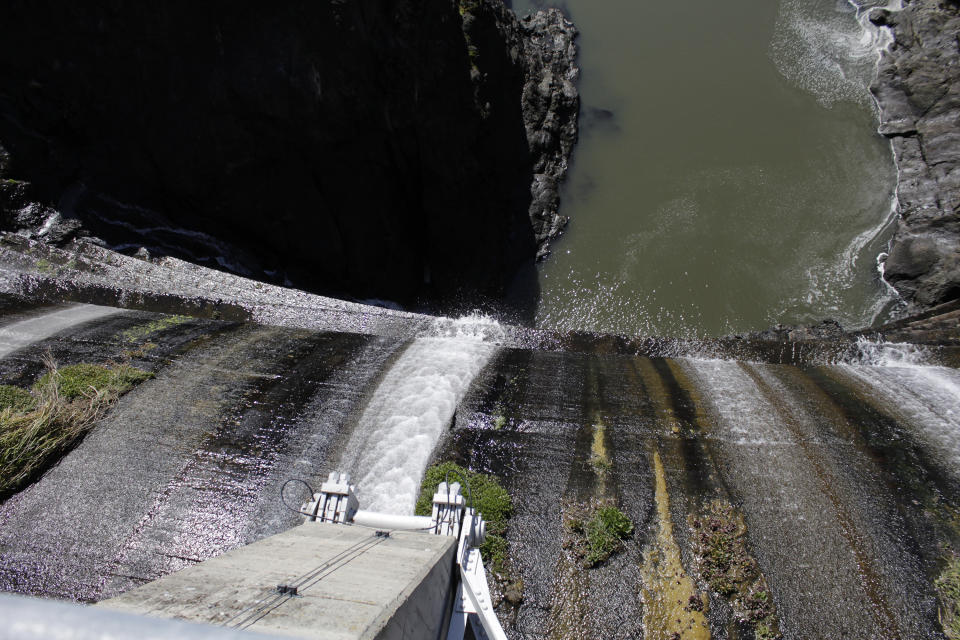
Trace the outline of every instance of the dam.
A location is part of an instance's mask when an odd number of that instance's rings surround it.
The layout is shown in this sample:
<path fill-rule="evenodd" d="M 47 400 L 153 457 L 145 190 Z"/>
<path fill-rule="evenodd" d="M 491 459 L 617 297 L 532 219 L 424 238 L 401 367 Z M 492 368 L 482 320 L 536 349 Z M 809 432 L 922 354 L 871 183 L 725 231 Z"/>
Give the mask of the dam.
<path fill-rule="evenodd" d="M 959 0 L 739 0 L 726 4 L 571 0 L 409 0 L 280 4 L 246 3 L 114 3 L 78 7 L 34 0 L 5 5 L 0 35 L 0 640 L 315 637 L 328 639 L 657 640 L 959 639 L 960 630 L 960 137 Z"/>
<path fill-rule="evenodd" d="M 197 268 L 161 279 L 163 265 L 119 257 L 113 263 L 20 242 L 2 244 L 5 288 L 1 333 L 12 348 L 0 361 L 4 382 L 29 388 L 51 358 L 59 364 L 124 362 L 154 375 L 129 392 L 59 463 L 0 505 L 0 590 L 93 604 L 297 526 L 303 518 L 282 502 L 280 489 L 292 477 L 314 483 L 335 468 L 352 473 L 363 503 L 385 512 L 411 515 L 423 472 L 431 463 L 450 462 L 497 478 L 513 500 L 502 555 L 487 575 L 497 614 L 509 638 L 928 638 L 939 637 L 948 603 L 939 589 L 955 564 L 960 447 L 960 382 L 955 351 L 941 326 L 936 346 L 921 344 L 942 321 L 955 328 L 955 310 L 890 330 L 889 335 L 914 336 L 914 343 L 841 338 L 831 348 L 784 342 L 779 349 L 672 343 L 646 347 L 586 336 L 532 334 L 482 317 L 434 318 L 344 303 L 323 328 L 324 314 L 299 312 L 324 300 Z M 633 526 L 609 557 L 593 564 L 578 555 L 578 515 L 599 505 L 615 505 Z M 262 295 L 260 306 L 231 306 L 227 293 L 247 286 Z M 135 288 L 151 270 L 159 286 L 149 298 Z M 203 282 L 216 280 L 222 294 L 215 300 L 200 296 Z M 23 326 L 53 327 L 27 336 Z M 289 486 L 287 501 L 305 500 Z"/>

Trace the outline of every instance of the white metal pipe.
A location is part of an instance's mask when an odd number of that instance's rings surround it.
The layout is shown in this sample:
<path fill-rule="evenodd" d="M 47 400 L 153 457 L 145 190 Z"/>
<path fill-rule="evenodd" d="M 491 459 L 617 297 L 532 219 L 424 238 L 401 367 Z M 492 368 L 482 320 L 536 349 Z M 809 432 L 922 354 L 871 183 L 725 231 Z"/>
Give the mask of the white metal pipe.
<path fill-rule="evenodd" d="M 358 510 L 353 517 L 353 524 L 381 529 L 398 530 L 425 530 L 432 529 L 434 525 L 432 518 L 425 516 L 410 516 L 380 513 L 362 510 Z"/>

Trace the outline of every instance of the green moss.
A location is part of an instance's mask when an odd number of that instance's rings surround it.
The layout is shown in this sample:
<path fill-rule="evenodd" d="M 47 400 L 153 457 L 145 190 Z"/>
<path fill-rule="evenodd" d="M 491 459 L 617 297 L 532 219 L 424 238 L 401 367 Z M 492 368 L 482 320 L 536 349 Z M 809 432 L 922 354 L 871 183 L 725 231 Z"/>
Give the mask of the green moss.
<path fill-rule="evenodd" d="M 940 575 L 935 581 L 935 585 L 941 604 L 940 619 L 945 635 L 951 640 L 960 640 L 960 558 L 955 556 L 950 558 Z"/>
<path fill-rule="evenodd" d="M 416 515 L 432 515 L 432 498 L 439 483 L 447 480 L 461 483 L 464 496 L 468 499 L 467 507 L 475 507 L 487 523 L 487 537 L 480 549 L 485 561 L 491 563 L 495 571 L 502 571 L 507 557 L 507 544 L 503 536 L 506 530 L 508 519 L 512 513 L 512 501 L 508 493 L 499 483 L 495 476 L 471 471 L 451 462 L 444 462 L 430 467 L 426 470 L 415 510 Z M 472 503 L 467 494 L 467 482 L 472 494 Z"/>
<path fill-rule="evenodd" d="M 189 321 L 192 317 L 181 315 L 168 315 L 147 323 L 135 326 L 125 330 L 121 334 L 121 338 L 128 343 L 135 343 L 140 341 L 153 334 Z"/>
<path fill-rule="evenodd" d="M 54 266 L 47 259 L 41 258 L 35 262 L 35 266 L 36 270 L 42 273 L 52 273 L 54 270 Z"/>
<path fill-rule="evenodd" d="M 481 553 L 486 561 L 490 563 L 495 573 L 501 574 L 506 571 L 506 564 L 508 557 L 508 544 L 505 538 L 500 535 L 489 535 L 481 547 Z"/>
<path fill-rule="evenodd" d="M 153 377 L 153 374 L 127 365 L 118 365 L 111 367 L 100 365 L 82 363 L 53 370 L 45 374 L 37 383 L 38 388 L 46 386 L 53 379 L 61 396 L 68 400 L 93 394 L 111 393 L 118 394 L 124 393 L 140 382 Z"/>
<path fill-rule="evenodd" d="M 584 529 L 589 549 L 586 559 L 590 564 L 596 564 L 607 559 L 622 546 L 622 540 L 626 539 L 633 531 L 633 522 L 616 507 L 609 506 L 598 509 L 593 518 L 586 522 Z"/>
<path fill-rule="evenodd" d="M 15 386 L 7 385 L 0 385 L 0 410 L 9 409 L 18 412 L 25 412 L 33 410 L 37 404 L 37 400 L 29 391 Z"/>

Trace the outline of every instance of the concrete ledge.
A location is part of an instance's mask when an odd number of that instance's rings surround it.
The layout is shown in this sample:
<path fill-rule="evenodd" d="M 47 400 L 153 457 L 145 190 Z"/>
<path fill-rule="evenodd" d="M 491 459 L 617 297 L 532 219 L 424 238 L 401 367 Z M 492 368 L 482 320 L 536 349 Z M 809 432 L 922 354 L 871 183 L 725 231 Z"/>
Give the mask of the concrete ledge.
<path fill-rule="evenodd" d="M 412 532 L 395 532 L 379 538 L 373 530 L 343 525 L 308 523 L 188 568 L 96 605 L 115 610 L 306 638 L 388 640 L 436 638 L 442 631 L 450 591 L 456 539 Z M 278 584 L 297 586 L 297 595 L 280 595 L 276 589 Z"/>

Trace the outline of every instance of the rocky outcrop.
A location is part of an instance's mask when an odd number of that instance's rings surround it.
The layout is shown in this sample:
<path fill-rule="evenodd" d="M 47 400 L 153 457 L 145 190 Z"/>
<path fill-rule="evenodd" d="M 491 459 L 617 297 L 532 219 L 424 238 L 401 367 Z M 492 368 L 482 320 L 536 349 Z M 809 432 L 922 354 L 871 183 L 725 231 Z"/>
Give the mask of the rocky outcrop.
<path fill-rule="evenodd" d="M 4 147 L 0 144 L 0 231 L 16 231 L 25 237 L 39 240 L 60 246 L 84 234 L 80 220 L 64 218 L 58 211 L 41 203 L 36 200 L 33 187 L 30 183 L 12 178 L 10 172 L 11 159 L 9 154 Z"/>
<path fill-rule="evenodd" d="M 401 301 L 500 295 L 521 266 L 546 253 L 548 243 L 563 227 L 556 195 L 576 133 L 577 102 L 572 25 L 553 9 L 521 22 L 497 0 L 372 0 L 288 3 L 279 7 L 249 2 L 111 3 L 92 8 L 45 1 L 7 2 L 0 23 L 0 138 L 13 156 L 15 177 L 34 183 L 33 198 L 59 210 L 111 245 L 182 256 L 210 265 L 230 266 L 242 273 L 315 291 Z M 44 225 L 36 215 L 6 221 L 11 224 Z"/>
<path fill-rule="evenodd" d="M 529 16 L 520 23 L 529 43 L 527 59 L 528 72 L 523 94 L 523 112 L 528 141 L 534 161 L 534 177 L 531 189 L 532 199 L 529 212 L 538 245 L 538 260 L 549 254 L 549 243 L 560 235 L 568 221 L 567 217 L 559 214 L 559 186 L 565 177 L 573 146 L 577 139 L 578 129 L 579 95 L 576 86 L 579 70 L 575 63 L 576 53 L 574 42 L 577 32 L 573 25 L 556 8 Z"/>
<path fill-rule="evenodd" d="M 911 311 L 921 310 L 960 297 L 960 41 L 960 5 L 954 0 L 904 0 L 903 9 L 897 13 L 875 8 L 869 17 L 875 24 L 890 26 L 896 39 L 881 59 L 876 80 L 871 89 L 881 109 L 880 133 L 891 139 L 899 172 L 898 195 L 900 217 L 884 268 L 885 277 L 905 298 Z"/>

